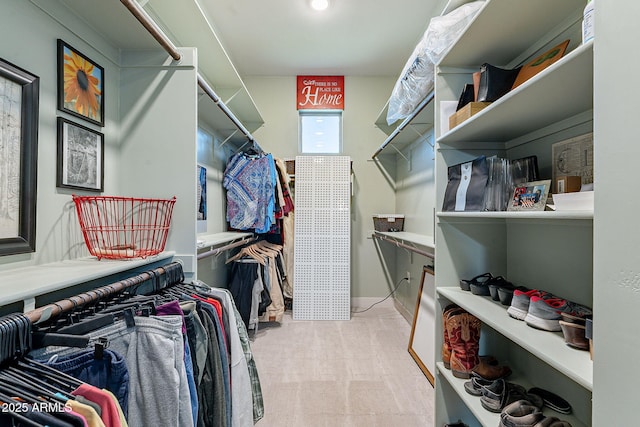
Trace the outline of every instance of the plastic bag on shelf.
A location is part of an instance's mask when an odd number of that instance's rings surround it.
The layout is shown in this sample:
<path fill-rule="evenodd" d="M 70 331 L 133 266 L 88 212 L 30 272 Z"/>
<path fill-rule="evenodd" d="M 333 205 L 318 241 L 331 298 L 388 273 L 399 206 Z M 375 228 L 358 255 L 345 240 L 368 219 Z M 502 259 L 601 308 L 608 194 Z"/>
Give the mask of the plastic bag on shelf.
<path fill-rule="evenodd" d="M 406 63 L 395 85 L 389 100 L 387 115 L 387 124 L 391 125 L 398 120 L 408 117 L 417 107 L 429 92 L 433 90 L 434 84 L 434 67 L 448 48 L 453 43 L 475 15 L 485 1 L 475 1 L 461 6 L 446 15 L 432 18 L 426 31 Z"/>
<path fill-rule="evenodd" d="M 435 64 L 439 62 L 448 49 L 460 35 L 470 22 L 471 22 L 485 2 L 483 1 L 474 1 L 463 5 L 445 15 L 435 17 L 431 19 L 424 37 L 424 47 L 426 56 Z"/>

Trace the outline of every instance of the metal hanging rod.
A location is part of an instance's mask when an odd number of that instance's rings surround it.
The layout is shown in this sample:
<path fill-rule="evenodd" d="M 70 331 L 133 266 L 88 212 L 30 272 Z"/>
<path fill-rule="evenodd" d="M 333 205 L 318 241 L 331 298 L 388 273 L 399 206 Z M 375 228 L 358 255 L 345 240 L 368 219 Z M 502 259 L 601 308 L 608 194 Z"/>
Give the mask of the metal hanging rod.
<path fill-rule="evenodd" d="M 256 148 L 261 150 L 257 142 L 251 134 L 245 127 L 236 117 L 233 113 L 220 98 L 202 76 L 198 72 L 198 84 L 202 89 L 214 102 L 227 116 L 234 124 Z"/>
<path fill-rule="evenodd" d="M 63 313 L 71 311 L 88 303 L 90 303 L 121 292 L 126 289 L 143 283 L 151 279 L 161 277 L 163 274 L 174 277 L 171 283 L 166 283 L 165 286 L 173 285 L 181 282 L 185 279 L 181 262 L 173 262 L 164 266 L 140 273 L 130 278 L 121 280 L 115 283 L 100 287 L 42 307 L 30 311 L 24 314 L 33 323 L 44 322 Z M 166 281 L 169 282 L 169 276 Z"/>
<path fill-rule="evenodd" d="M 374 234 L 373 237 L 379 239 L 384 240 L 397 246 L 418 254 L 429 258 L 434 260 L 434 254 L 419 249 L 413 246 L 411 246 L 399 241 L 380 234 Z"/>
<path fill-rule="evenodd" d="M 147 30 L 169 54 L 173 59 L 177 61 L 181 59 L 181 56 L 176 47 L 144 10 L 135 0 L 121 0 L 121 2 Z"/>
<path fill-rule="evenodd" d="M 197 257 L 198 260 L 212 256 L 216 256 L 220 254 L 225 251 L 232 249 L 236 247 L 241 246 L 254 241 L 257 240 L 257 236 L 250 236 L 242 238 L 242 239 L 208 251 L 198 254 Z"/>
<path fill-rule="evenodd" d="M 432 90 L 418 106 L 411 115 L 404 119 L 402 123 L 395 129 L 377 150 L 372 156 L 372 159 L 375 159 L 404 129 L 433 99 L 435 94 Z"/>
<path fill-rule="evenodd" d="M 181 55 L 178 51 L 175 45 L 164 33 L 160 28 L 139 4 L 134 0 L 119 0 L 156 40 L 173 59 L 177 61 L 181 59 Z M 229 109 L 215 92 L 198 72 L 197 78 L 198 84 L 204 91 L 235 125 L 256 148 L 262 151 L 260 147 L 251 134 L 245 127 Z"/>

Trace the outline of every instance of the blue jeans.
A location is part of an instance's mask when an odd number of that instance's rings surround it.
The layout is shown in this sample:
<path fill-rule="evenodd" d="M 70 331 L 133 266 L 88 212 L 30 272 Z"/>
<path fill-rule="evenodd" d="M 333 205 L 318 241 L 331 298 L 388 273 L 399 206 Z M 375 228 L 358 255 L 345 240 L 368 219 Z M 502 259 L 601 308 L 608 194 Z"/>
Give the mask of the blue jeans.
<path fill-rule="evenodd" d="M 90 350 L 83 350 L 74 354 L 55 359 L 51 362 L 47 361 L 42 361 L 52 367 L 87 383 L 99 388 L 108 390 L 116 396 L 126 418 L 128 411 L 129 377 L 128 368 L 125 359 L 119 354 L 108 349 L 104 350 L 102 359 L 96 359 L 94 349 Z"/>

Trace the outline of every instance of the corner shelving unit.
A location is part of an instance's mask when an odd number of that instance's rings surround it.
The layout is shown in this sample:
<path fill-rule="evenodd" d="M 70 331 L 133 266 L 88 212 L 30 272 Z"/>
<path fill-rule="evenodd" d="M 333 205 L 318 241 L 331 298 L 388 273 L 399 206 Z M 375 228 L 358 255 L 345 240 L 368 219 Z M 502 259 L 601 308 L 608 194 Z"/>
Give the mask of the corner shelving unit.
<path fill-rule="evenodd" d="M 524 385 L 546 388 L 566 398 L 574 408 L 572 417 L 550 411 L 547 415 L 556 416 L 578 426 L 591 425 L 591 400 L 593 388 L 593 364 L 587 352 L 567 347 L 562 334 L 538 330 L 508 316 L 506 307 L 486 297 L 477 296 L 459 289 L 458 280 L 486 272 L 503 276 L 516 285 L 545 290 L 572 301 L 593 307 L 593 210 L 585 211 L 501 212 L 437 212 L 436 241 L 438 252 L 436 271 L 437 312 L 450 303 L 455 303 L 482 321 L 481 354 L 493 354 L 518 373 L 508 380 Z M 436 67 L 435 123 L 441 122 L 437 105 L 442 101 L 456 101 L 464 83 L 471 83 L 471 73 L 485 63 L 511 69 L 569 38 L 570 42 L 566 55 L 558 61 L 457 127 L 443 132 L 436 128 L 436 205 L 442 205 L 447 180 L 447 167 L 471 160 L 482 154 L 513 158 L 537 155 L 543 178 L 551 174 L 551 144 L 593 131 L 593 42 L 581 44 L 580 27 L 584 2 L 579 0 L 527 2 L 511 2 L 507 0 L 487 0 L 478 14 Z M 482 408 L 478 399 L 464 392 L 463 381 L 453 377 L 439 362 L 436 377 L 436 426 L 460 419 L 469 425 L 496 426 L 500 417 Z M 436 353 L 438 359 L 443 334 L 442 325 L 438 322 Z"/>

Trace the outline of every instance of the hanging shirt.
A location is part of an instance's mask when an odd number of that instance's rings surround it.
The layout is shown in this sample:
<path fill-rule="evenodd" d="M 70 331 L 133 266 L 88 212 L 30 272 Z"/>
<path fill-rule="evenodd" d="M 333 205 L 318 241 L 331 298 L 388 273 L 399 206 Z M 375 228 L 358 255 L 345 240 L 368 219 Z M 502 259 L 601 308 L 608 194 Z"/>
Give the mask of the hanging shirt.
<path fill-rule="evenodd" d="M 275 188 L 277 179 L 275 165 L 272 155 L 268 154 L 255 158 L 248 156 L 241 152 L 231 158 L 225 170 L 223 185 L 227 191 L 227 214 L 226 218 L 232 228 L 240 230 L 255 229 L 256 233 L 267 233 L 275 221 Z"/>

